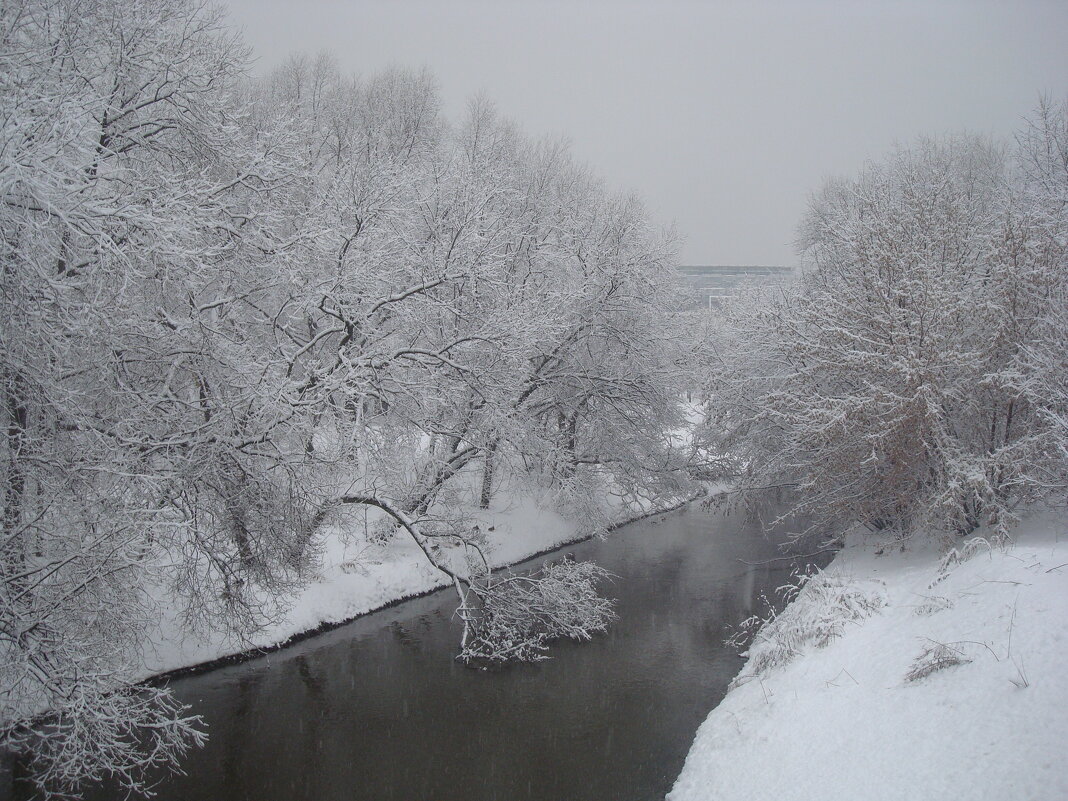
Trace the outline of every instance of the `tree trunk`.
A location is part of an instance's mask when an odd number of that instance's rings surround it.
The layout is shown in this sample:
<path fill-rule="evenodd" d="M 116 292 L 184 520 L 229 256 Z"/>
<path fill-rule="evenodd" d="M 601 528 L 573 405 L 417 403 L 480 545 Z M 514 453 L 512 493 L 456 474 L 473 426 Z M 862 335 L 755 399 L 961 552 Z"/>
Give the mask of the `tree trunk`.
<path fill-rule="evenodd" d="M 7 461 L 6 478 L 3 497 L 3 541 L 13 548 L 19 547 L 13 535 L 21 521 L 26 479 L 23 467 L 26 444 L 26 431 L 28 423 L 28 410 L 22 399 L 25 395 L 25 383 L 21 376 L 8 374 L 4 383 L 4 409 L 7 419 L 6 443 Z"/>
<path fill-rule="evenodd" d="M 495 473 L 495 456 L 498 444 L 498 440 L 495 437 L 484 451 L 484 466 L 482 478 L 480 501 L 480 508 L 487 509 L 489 505 L 492 495 L 492 486 Z"/>
<path fill-rule="evenodd" d="M 578 411 L 567 417 L 561 412 L 558 419 L 563 436 L 564 460 L 561 466 L 561 475 L 565 478 L 570 478 L 574 476 L 577 469 L 576 453 L 577 445 L 577 435 Z"/>

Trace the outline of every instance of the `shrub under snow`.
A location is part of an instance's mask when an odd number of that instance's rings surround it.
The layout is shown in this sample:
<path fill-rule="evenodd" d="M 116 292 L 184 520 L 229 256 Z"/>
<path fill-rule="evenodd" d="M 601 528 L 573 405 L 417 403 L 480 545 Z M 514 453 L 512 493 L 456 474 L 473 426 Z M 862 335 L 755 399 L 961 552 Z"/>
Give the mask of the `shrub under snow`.
<path fill-rule="evenodd" d="M 769 671 L 786 664 L 801 653 L 806 646 L 823 647 L 841 634 L 849 623 L 869 617 L 886 604 L 885 593 L 880 582 L 861 582 L 823 570 L 800 576 L 798 584 L 781 587 L 780 592 L 790 604 L 780 613 L 771 610 L 766 617 L 754 616 L 743 622 L 737 635 L 731 640 L 735 643 L 752 636 L 745 668 L 730 684 L 731 689 L 761 677 Z"/>

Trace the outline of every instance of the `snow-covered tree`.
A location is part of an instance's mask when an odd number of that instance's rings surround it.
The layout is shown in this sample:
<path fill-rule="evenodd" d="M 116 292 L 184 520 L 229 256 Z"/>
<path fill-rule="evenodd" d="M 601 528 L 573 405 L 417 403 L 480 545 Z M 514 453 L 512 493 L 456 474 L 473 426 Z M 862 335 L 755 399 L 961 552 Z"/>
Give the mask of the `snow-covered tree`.
<path fill-rule="evenodd" d="M 238 77 L 241 51 L 215 13 L 183 2 L 14 2 L 0 11 L 0 41 L 2 290 L 0 294 L 0 379 L 4 436 L 0 451 L 3 491 L 3 530 L 0 542 L 0 723 L 4 748 L 29 748 L 35 781 L 52 790 L 72 791 L 80 781 L 110 773 L 136 788 L 145 767 L 170 763 L 201 734 L 166 692 L 130 685 L 144 628 L 157 611 L 146 589 L 173 556 L 192 550 L 215 558 L 241 548 L 241 542 L 211 542 L 217 530 L 196 525 L 196 515 L 226 515 L 236 495 L 222 486 L 212 502 L 182 509 L 192 473 L 205 467 L 205 453 L 239 450 L 214 398 L 225 389 L 214 381 L 243 346 L 227 334 L 226 306 L 234 304 L 216 267 L 233 249 L 238 218 L 248 207 L 230 207 L 232 185 L 260 180 L 231 119 L 229 89 Z"/>
<path fill-rule="evenodd" d="M 815 522 L 852 521 L 907 531 L 923 524 L 966 533 L 984 521 L 1005 522 L 1019 500 L 1043 494 L 1056 438 L 1048 402 L 1036 403 L 1028 388 L 1064 375 L 1064 358 L 1038 343 L 1062 297 L 1066 267 L 1064 241 L 1064 207 L 1051 208 L 1047 189 L 1024 190 L 1013 163 L 997 145 L 972 137 L 923 141 L 867 168 L 857 179 L 830 182 L 814 198 L 800 230 L 804 271 L 796 290 L 730 320 L 711 381 L 710 437 L 724 453 L 733 456 L 749 487 L 791 486 L 798 498 L 794 511 Z"/>
<path fill-rule="evenodd" d="M 1068 485 L 1068 255 L 1068 99 L 1056 103 L 1044 97 L 1027 126 L 1017 137 L 1018 187 L 1014 197 L 1015 205 L 1024 223 L 1017 227 L 1008 243 L 1025 257 L 1046 265 L 1046 277 L 1041 287 L 1045 302 L 1035 321 L 1030 340 L 1022 345 L 1016 379 L 1027 402 L 1045 422 L 1044 436 L 1031 440 L 1034 457 L 1027 478 L 1038 492 L 1062 492 Z"/>
<path fill-rule="evenodd" d="M 490 576 L 479 538 L 453 508 L 463 492 L 488 505 L 501 478 L 525 475 L 587 513 L 592 533 L 607 520 L 594 495 L 611 490 L 631 501 L 679 491 L 680 456 L 667 431 L 678 425 L 681 327 L 668 286 L 672 241 L 653 230 L 636 200 L 612 195 L 556 142 L 531 142 L 479 99 L 455 128 L 442 120 L 433 76 L 395 68 L 362 81 L 341 76 L 329 56 L 293 59 L 263 81 L 242 74 L 246 52 L 217 12 L 192 0 L 14 0 L 0 8 L 0 249 L 0 748 L 23 752 L 42 791 L 75 792 L 79 782 L 110 775 L 137 789 L 146 769 L 170 764 L 202 737 L 196 722 L 164 690 L 135 685 L 145 633 L 176 608 L 190 630 L 225 630 L 242 639 L 278 616 L 312 571 L 328 517 L 359 506 L 380 514 L 380 536 L 408 535 L 456 584 L 467 627 L 462 651 L 469 658 L 536 657 L 551 636 L 583 637 L 604 627 L 611 610 L 594 592 L 601 573 L 591 566 L 562 565 L 526 578 Z"/>
<path fill-rule="evenodd" d="M 327 367 L 308 361 L 314 376 L 330 375 L 332 384 L 320 383 L 318 419 L 352 445 L 338 474 L 345 500 L 324 503 L 322 521 L 336 508 L 355 504 L 387 510 L 417 542 L 434 541 L 426 556 L 455 579 L 466 614 L 492 615 L 492 606 L 505 598 L 487 577 L 479 543 L 468 538 L 472 526 L 452 513 L 460 492 L 470 492 L 472 470 L 480 468 L 479 501 L 489 503 L 496 475 L 533 475 L 588 512 L 592 533 L 607 520 L 595 494 L 616 490 L 633 498 L 678 491 L 677 473 L 683 462 L 668 439 L 666 429 L 678 425 L 680 367 L 667 276 L 670 249 L 650 229 L 639 206 L 631 200 L 611 197 L 556 144 L 531 145 L 483 101 L 476 101 L 461 127 L 438 144 L 418 191 L 403 191 L 400 196 L 421 198 L 410 206 L 396 201 L 360 231 L 347 254 L 345 276 L 318 305 L 337 311 L 329 339 L 308 354 L 320 353 Z M 405 231 L 390 272 L 382 273 L 379 249 L 360 250 L 360 239 L 374 237 L 378 227 Z M 435 555 L 447 543 L 473 559 L 469 570 L 459 572 Z M 350 296 L 351 286 L 366 286 L 366 274 L 393 284 Z"/>

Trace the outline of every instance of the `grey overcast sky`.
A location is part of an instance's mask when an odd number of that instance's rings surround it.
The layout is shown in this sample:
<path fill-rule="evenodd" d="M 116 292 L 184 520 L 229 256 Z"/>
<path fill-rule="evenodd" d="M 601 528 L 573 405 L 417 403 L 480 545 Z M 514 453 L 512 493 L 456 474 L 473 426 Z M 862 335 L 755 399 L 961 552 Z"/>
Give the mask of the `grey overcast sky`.
<path fill-rule="evenodd" d="M 616 0 L 599 2 L 437 0 L 229 0 L 230 18 L 253 48 L 258 73 L 267 71 L 295 52 L 330 51 L 345 72 L 368 74 L 390 65 L 429 67 L 439 80 L 446 115 L 456 120 L 470 96 L 482 92 L 530 135 L 561 134 L 570 139 L 574 153 L 617 188 L 639 194 L 656 220 L 675 224 L 683 239 L 680 261 L 685 264 L 794 264 L 793 235 L 809 195 L 829 176 L 850 175 L 900 142 L 905 144 L 919 135 L 970 131 L 1008 137 L 1034 106 L 1040 93 L 1068 95 L 1068 2 L 1061 0 L 873 2 L 705 2 Z"/>

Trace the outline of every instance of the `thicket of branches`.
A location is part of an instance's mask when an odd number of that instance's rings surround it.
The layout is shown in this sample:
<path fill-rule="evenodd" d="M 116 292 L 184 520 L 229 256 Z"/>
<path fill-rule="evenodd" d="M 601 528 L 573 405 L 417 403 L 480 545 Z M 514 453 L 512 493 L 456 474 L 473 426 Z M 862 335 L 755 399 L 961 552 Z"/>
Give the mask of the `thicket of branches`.
<path fill-rule="evenodd" d="M 188 625 L 226 626 L 243 637 L 276 614 L 313 564 L 323 525 L 344 506 L 377 508 L 455 580 L 483 654 L 495 652 L 487 631 L 528 631 L 536 652 L 548 632 L 584 636 L 609 614 L 579 587 L 537 594 L 536 626 L 512 620 L 520 595 L 486 579 L 480 557 L 464 572 L 436 556 L 448 542 L 478 558 L 479 545 L 446 509 L 461 478 L 489 504 L 501 472 L 526 472 L 573 500 L 606 483 L 631 499 L 675 491 L 680 457 L 665 432 L 679 424 L 680 330 L 667 289 L 673 241 L 651 228 L 637 201 L 610 193 L 556 142 L 531 142 L 480 101 L 454 126 L 442 118 L 433 79 L 426 73 L 395 70 L 360 81 L 339 74 L 328 58 L 295 59 L 262 82 L 243 73 L 246 54 L 217 12 L 187 0 L 11 0 L 0 9 L 0 488 L 0 748 L 33 752 L 34 779 L 45 792 L 76 792 L 79 782 L 109 774 L 140 788 L 145 766 L 170 763 L 199 738 L 195 723 L 162 692 L 131 685 L 145 631 L 158 620 L 160 597 L 182 605 Z"/>
<path fill-rule="evenodd" d="M 1044 101 L 1011 147 L 971 136 L 918 142 L 865 169 L 856 179 L 829 182 L 813 199 L 799 232 L 803 271 L 794 289 L 728 311 L 719 332 L 711 372 L 707 438 L 723 456 L 722 470 L 740 476 L 742 489 L 789 488 L 796 500 L 794 512 L 818 525 L 855 522 L 905 533 L 924 527 L 965 534 L 981 524 L 1004 525 L 1021 502 L 1061 494 L 1066 489 L 1068 381 L 1068 107 Z"/>

